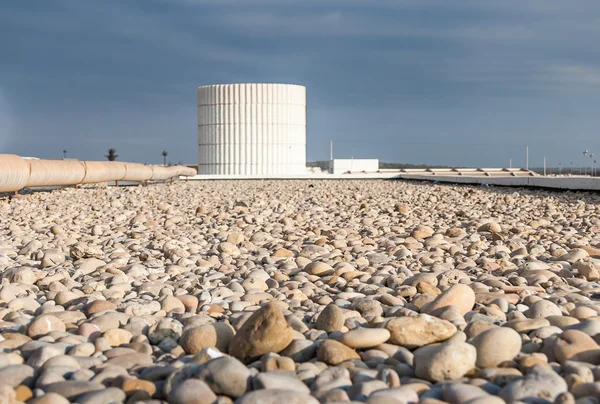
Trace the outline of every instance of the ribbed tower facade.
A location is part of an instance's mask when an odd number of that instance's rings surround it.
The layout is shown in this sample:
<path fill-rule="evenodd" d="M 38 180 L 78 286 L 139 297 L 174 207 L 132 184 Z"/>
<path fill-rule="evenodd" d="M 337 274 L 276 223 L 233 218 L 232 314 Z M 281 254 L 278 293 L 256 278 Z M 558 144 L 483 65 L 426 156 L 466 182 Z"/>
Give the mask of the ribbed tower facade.
<path fill-rule="evenodd" d="M 304 86 L 284 84 L 228 84 L 198 87 L 198 106 L 199 174 L 212 175 L 246 175 L 269 176 L 301 174 L 306 173 L 306 90 Z"/>

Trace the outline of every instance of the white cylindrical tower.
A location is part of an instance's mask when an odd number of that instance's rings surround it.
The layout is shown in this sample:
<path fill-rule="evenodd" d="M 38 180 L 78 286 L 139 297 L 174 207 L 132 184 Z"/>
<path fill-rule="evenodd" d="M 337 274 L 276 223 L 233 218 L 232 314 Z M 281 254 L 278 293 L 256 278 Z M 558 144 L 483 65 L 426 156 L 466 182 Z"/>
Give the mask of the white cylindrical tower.
<path fill-rule="evenodd" d="M 198 103 L 199 174 L 273 176 L 306 173 L 306 90 L 304 86 L 283 84 L 230 84 L 198 87 Z"/>

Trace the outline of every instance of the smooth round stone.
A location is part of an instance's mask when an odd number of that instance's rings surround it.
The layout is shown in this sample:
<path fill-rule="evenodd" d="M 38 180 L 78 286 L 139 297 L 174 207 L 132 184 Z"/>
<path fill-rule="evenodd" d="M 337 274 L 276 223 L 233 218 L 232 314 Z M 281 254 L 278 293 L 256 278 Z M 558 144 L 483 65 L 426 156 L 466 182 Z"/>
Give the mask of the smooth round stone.
<path fill-rule="evenodd" d="M 99 328 L 102 333 L 110 329 L 116 329 L 120 328 L 122 324 L 125 324 L 128 320 L 127 315 L 122 313 L 108 312 L 109 313 L 99 315 L 91 320 L 91 324 L 95 325 Z"/>
<path fill-rule="evenodd" d="M 294 338 L 292 330 L 285 319 L 281 310 L 274 302 L 270 302 L 259 309 L 248 319 L 235 335 L 231 341 L 228 353 L 244 362 L 248 362 L 267 353 L 278 353 L 284 350 L 291 342 Z"/>
<path fill-rule="evenodd" d="M 503 232 L 501 226 L 497 223 L 493 221 L 492 221 L 485 223 L 478 227 L 477 230 L 479 232 L 485 232 L 499 233 Z"/>
<path fill-rule="evenodd" d="M 598 314 L 599 313 L 595 310 L 589 307 L 581 306 L 579 306 L 569 312 L 570 316 L 572 316 L 578 319 L 579 320 L 584 320 L 588 318 L 597 316 Z"/>
<path fill-rule="evenodd" d="M 117 347 L 128 343 L 132 340 L 133 336 L 130 332 L 124 329 L 120 329 L 116 328 L 117 329 L 110 329 L 104 332 L 103 337 L 107 340 L 111 347 Z"/>
<path fill-rule="evenodd" d="M 77 398 L 77 402 L 81 404 L 98 404 L 115 403 L 119 403 L 123 402 L 126 398 L 126 394 L 121 390 L 117 388 L 113 387 L 109 387 L 104 390 L 100 391 L 95 391 L 87 393 Z"/>
<path fill-rule="evenodd" d="M 561 261 L 567 261 L 573 264 L 574 263 L 579 260 L 582 259 L 589 257 L 589 254 L 584 249 L 576 248 L 566 254 L 559 257 L 560 262 Z"/>
<path fill-rule="evenodd" d="M 593 263 L 589 262 L 584 262 L 578 261 L 574 266 L 578 273 L 585 277 L 589 281 L 596 281 L 600 279 L 600 271 Z"/>
<path fill-rule="evenodd" d="M 184 331 L 179 340 L 179 343 L 187 354 L 196 354 L 206 348 L 216 348 L 220 351 L 226 353 L 228 352 L 229 346 L 234 335 L 234 329 L 228 323 L 216 323 L 188 329 Z"/>
<path fill-rule="evenodd" d="M 341 308 L 334 304 L 329 304 L 322 310 L 317 319 L 316 323 L 316 327 L 318 330 L 322 330 L 329 333 L 336 331 L 340 331 L 344 325 L 345 319 L 344 314 Z"/>
<path fill-rule="evenodd" d="M 380 380 L 368 380 L 366 381 L 355 382 L 353 386 L 349 388 L 347 393 L 351 399 L 356 400 L 364 400 L 375 391 L 389 388 L 389 386 L 384 382 Z"/>
<path fill-rule="evenodd" d="M 469 311 L 473 308 L 476 299 L 474 291 L 469 286 L 461 284 L 455 284 L 438 296 L 430 303 L 428 304 L 426 309 L 427 313 L 431 313 L 438 309 L 449 306 L 454 306 L 458 308 L 460 313 L 464 316 Z"/>
<path fill-rule="evenodd" d="M 533 319 L 527 319 L 515 320 L 507 322 L 504 326 L 509 327 L 520 333 L 528 333 L 542 327 L 550 326 L 550 322 L 544 318 L 537 318 Z"/>
<path fill-rule="evenodd" d="M 464 331 L 468 338 L 473 338 L 484 332 L 494 328 L 498 328 L 498 326 L 492 323 L 485 321 L 477 320 L 468 323 L 464 330 Z"/>
<path fill-rule="evenodd" d="M 97 325 L 89 323 L 82 323 L 79 327 L 77 331 L 77 334 L 93 340 L 101 335 L 100 329 Z"/>
<path fill-rule="evenodd" d="M 456 383 L 450 383 L 442 386 L 443 396 L 444 400 L 451 404 L 456 403 L 463 403 L 470 402 L 477 399 L 482 398 L 490 397 L 488 393 L 479 387 L 471 385 Z"/>
<path fill-rule="evenodd" d="M 72 301 L 82 296 L 78 294 L 70 291 L 61 291 L 56 295 L 54 299 L 57 305 L 59 305 L 67 307 L 71 301 Z"/>
<path fill-rule="evenodd" d="M 54 357 L 63 355 L 64 353 L 65 347 L 57 344 L 52 344 L 43 346 L 37 349 L 31 353 L 27 360 L 27 364 L 35 368 L 43 366 L 46 361 Z"/>
<path fill-rule="evenodd" d="M 353 359 L 360 359 L 360 357 L 356 351 L 337 341 L 328 339 L 319 344 L 317 351 L 317 358 L 321 361 L 333 366 L 335 366 L 345 361 Z"/>
<path fill-rule="evenodd" d="M 216 402 L 217 397 L 207 384 L 204 381 L 196 379 L 187 379 L 177 386 L 169 393 L 168 398 L 169 403 L 174 404 L 212 404 Z"/>
<path fill-rule="evenodd" d="M 576 330 L 568 330 L 557 336 L 553 346 L 553 352 L 558 362 L 562 363 L 567 360 L 571 360 L 591 363 L 600 364 L 600 348 L 593 338 L 583 332 Z"/>
<path fill-rule="evenodd" d="M 311 275 L 322 277 L 330 275 L 334 272 L 334 269 L 329 265 L 323 262 L 312 262 L 304 267 L 304 271 Z"/>
<path fill-rule="evenodd" d="M 476 366 L 482 368 L 492 368 L 497 367 L 504 362 L 513 360 L 520 352 L 522 343 L 521 336 L 515 331 L 506 327 L 500 327 L 485 331 L 468 342 L 477 349 L 477 357 Z"/>
<path fill-rule="evenodd" d="M 368 397 L 367 402 L 369 404 L 404 404 L 419 403 L 419 397 L 416 391 L 410 387 L 410 384 L 405 386 L 378 390 L 374 392 Z"/>
<path fill-rule="evenodd" d="M 41 337 L 53 331 L 66 331 L 66 327 L 64 323 L 56 317 L 49 314 L 45 314 L 37 318 L 28 326 L 27 333 L 28 336 L 34 338 Z"/>
<path fill-rule="evenodd" d="M 70 400 L 72 400 L 80 396 L 90 392 L 101 391 L 105 389 L 105 386 L 99 383 L 90 381 L 62 381 L 47 385 L 43 389 L 48 393 L 56 393 Z"/>
<path fill-rule="evenodd" d="M 69 368 L 75 370 L 82 368 L 80 364 L 74 357 L 65 355 L 60 355 L 50 358 L 43 364 L 42 369 L 46 370 L 47 369 L 51 369 L 57 366 Z"/>
<path fill-rule="evenodd" d="M 69 355 L 74 356 L 82 356 L 89 357 L 94 354 L 95 350 L 94 344 L 90 343 L 83 343 L 74 346 L 68 351 Z"/>
<path fill-rule="evenodd" d="M 386 328 L 357 328 L 352 330 L 351 330 L 341 336 L 338 341 L 351 348 L 356 349 L 362 349 L 371 348 L 384 343 L 390 338 L 391 334 Z"/>
<path fill-rule="evenodd" d="M 525 313 L 527 317 L 532 319 L 539 318 L 544 318 L 552 316 L 561 316 L 562 312 L 559 307 L 555 304 L 547 300 L 538 300 L 537 302 L 533 303 Z"/>
<path fill-rule="evenodd" d="M 291 404 L 319 404 L 320 401 L 308 394 L 298 392 L 290 390 L 275 390 L 271 389 L 269 390 L 258 390 L 247 394 L 240 398 L 235 402 L 238 404 L 278 404 L 282 403 Z"/>
<path fill-rule="evenodd" d="M 573 387 L 571 392 L 576 399 L 587 397 L 596 398 L 600 397 L 600 382 L 589 382 L 587 383 L 583 383 Z"/>
<path fill-rule="evenodd" d="M 138 392 L 144 392 L 147 396 L 152 397 L 156 392 L 156 385 L 151 381 L 129 377 L 120 377 L 118 387 L 125 392 L 126 395 L 130 396 Z"/>
<path fill-rule="evenodd" d="M 33 387 L 35 379 L 34 377 L 35 371 L 33 367 L 27 365 L 17 364 L 15 365 L 10 365 L 0 368 L 0 381 L 5 384 L 14 388 L 20 385 L 25 385 L 29 387 Z"/>
<path fill-rule="evenodd" d="M 308 394 L 310 390 L 305 384 L 294 376 L 294 374 L 283 373 L 279 371 L 270 371 L 272 372 L 259 373 L 253 380 L 253 385 L 255 390 L 264 389 L 279 390 L 277 389 L 286 390 L 290 390 Z"/>
<path fill-rule="evenodd" d="M 287 371 L 295 371 L 296 367 L 294 361 L 290 358 L 282 356 L 275 356 L 276 354 L 266 355 L 261 358 L 261 371 L 265 372 L 268 371 L 274 371 L 278 370 Z"/>
<path fill-rule="evenodd" d="M 592 337 L 596 337 L 600 332 L 600 321 L 597 319 L 588 319 L 577 324 L 574 324 L 565 328 L 565 329 L 581 331 Z"/>
<path fill-rule="evenodd" d="M 161 309 L 168 313 L 173 312 L 181 313 L 185 312 L 185 307 L 182 301 L 174 296 L 168 295 L 161 302 Z"/>
<path fill-rule="evenodd" d="M 508 402 L 522 401 L 553 402 L 558 395 L 567 391 L 567 384 L 562 377 L 557 374 L 550 368 L 540 365 L 536 365 L 526 374 L 524 378 L 517 380 L 507 385 L 499 392 L 498 396 Z"/>
<path fill-rule="evenodd" d="M 540 338 L 544 340 L 555 335 L 560 334 L 564 331 L 558 327 L 552 326 L 548 326 L 550 327 L 542 327 L 530 333 L 529 336 L 532 338 Z"/>
<path fill-rule="evenodd" d="M 316 342 L 311 340 L 303 339 L 294 339 L 288 346 L 287 348 L 280 352 L 280 355 L 291 358 L 295 362 L 302 363 L 307 362 L 316 356 L 318 346 Z"/>
<path fill-rule="evenodd" d="M 33 397 L 33 393 L 29 387 L 24 385 L 21 385 L 16 388 L 15 389 L 16 397 L 16 401 L 25 402 L 32 398 Z M 7 398 L 7 394 L 2 394 L 1 390 L 0 393 L 0 397 L 2 397 Z M 3 385 L 7 387 L 9 386 L 5 385 Z"/>
<path fill-rule="evenodd" d="M 150 366 L 153 362 L 152 357 L 148 355 L 140 353 L 128 353 L 118 356 L 114 357 L 105 362 L 108 365 L 120 366 L 129 369 L 140 365 L 143 366 Z"/>
<path fill-rule="evenodd" d="M 393 318 L 385 323 L 385 327 L 390 333 L 389 343 L 402 346 L 409 349 L 412 349 L 433 343 L 447 340 L 455 334 L 457 330 L 456 326 L 449 322 L 426 314 L 422 314 L 416 317 L 403 317 Z"/>
<path fill-rule="evenodd" d="M 231 357 L 221 357 L 205 363 L 199 371 L 198 378 L 206 382 L 212 391 L 216 394 L 221 394 L 236 398 L 242 396 L 250 387 L 250 379 L 251 375 L 250 371 L 243 363 L 236 359 Z"/>
<path fill-rule="evenodd" d="M 477 356 L 477 351 L 475 347 L 467 343 L 459 342 L 448 342 L 437 345 L 425 346 L 418 349 L 414 352 L 415 373 L 418 377 L 435 382 L 439 382 L 447 380 L 454 380 L 463 376 L 469 371 L 475 367 Z"/>
<path fill-rule="evenodd" d="M 36 282 L 36 277 L 34 273 L 31 268 L 24 267 L 16 269 L 12 272 L 11 283 L 20 283 L 26 285 L 32 285 Z"/>
<path fill-rule="evenodd" d="M 47 392 L 47 393 L 40 397 L 35 398 L 28 401 L 28 404 L 32 403 L 35 404 L 69 404 L 70 402 L 68 399 L 59 394 L 51 392 Z"/>

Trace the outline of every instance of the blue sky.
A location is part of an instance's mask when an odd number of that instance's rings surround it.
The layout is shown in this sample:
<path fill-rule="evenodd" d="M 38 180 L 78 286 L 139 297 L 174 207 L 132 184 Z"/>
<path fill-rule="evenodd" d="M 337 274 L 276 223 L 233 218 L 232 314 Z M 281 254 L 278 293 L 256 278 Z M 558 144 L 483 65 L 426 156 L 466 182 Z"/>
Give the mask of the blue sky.
<path fill-rule="evenodd" d="M 64 148 L 70 157 L 102 160 L 107 148 L 116 147 L 122 161 L 162 162 L 161 150 L 168 148 L 171 162 L 197 162 L 196 87 L 209 84 L 243 82 L 283 82 L 307 86 L 307 159 L 328 159 L 330 138 L 334 140 L 335 157 L 378 158 L 383 161 L 474 166 L 503 166 L 512 156 L 514 165 L 524 165 L 524 146 L 529 143 L 531 165 L 541 165 L 544 155 L 552 165 L 582 164 L 584 148 L 600 154 L 600 51 L 600 1 L 592 0 L 234 0 L 4 0 L 0 1 L 0 152 L 48 158 L 61 157 Z"/>

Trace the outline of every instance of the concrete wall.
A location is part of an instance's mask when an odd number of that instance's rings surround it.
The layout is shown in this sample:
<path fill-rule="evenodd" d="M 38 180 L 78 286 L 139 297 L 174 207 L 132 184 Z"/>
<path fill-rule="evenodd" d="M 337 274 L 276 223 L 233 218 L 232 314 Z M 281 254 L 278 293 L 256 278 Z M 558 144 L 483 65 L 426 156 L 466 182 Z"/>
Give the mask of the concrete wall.
<path fill-rule="evenodd" d="M 230 84 L 205 86 L 198 89 L 198 114 L 199 174 L 212 175 L 258 175 L 269 176 L 291 174 L 302 174 L 306 172 L 306 90 L 304 86 L 280 84 Z"/>
<path fill-rule="evenodd" d="M 343 174 L 349 172 L 377 172 L 379 169 L 379 159 L 333 159 L 330 163 L 330 172 L 333 174 Z"/>

